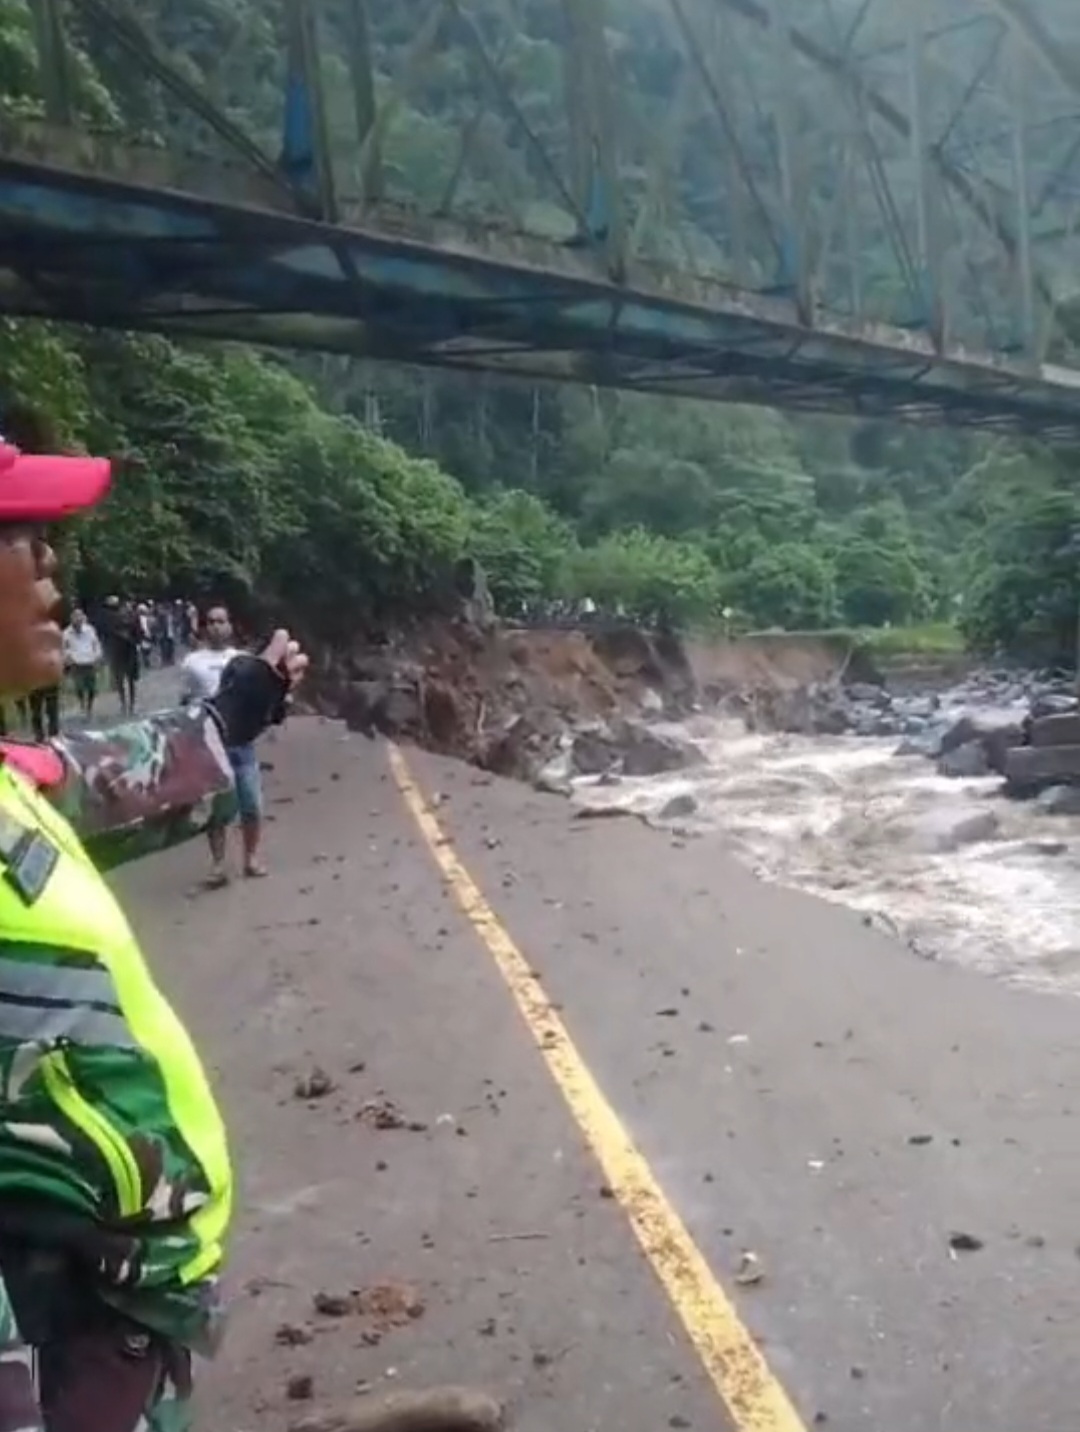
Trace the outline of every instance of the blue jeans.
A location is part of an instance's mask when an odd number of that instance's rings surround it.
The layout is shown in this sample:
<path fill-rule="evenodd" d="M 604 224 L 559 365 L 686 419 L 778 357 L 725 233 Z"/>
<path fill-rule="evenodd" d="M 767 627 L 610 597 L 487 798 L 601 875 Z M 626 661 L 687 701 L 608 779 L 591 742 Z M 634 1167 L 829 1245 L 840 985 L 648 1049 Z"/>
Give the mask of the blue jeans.
<path fill-rule="evenodd" d="M 234 775 L 238 809 L 241 821 L 248 823 L 261 819 L 262 807 L 261 774 L 258 756 L 254 744 L 248 745 L 228 748 L 227 753 Z"/>

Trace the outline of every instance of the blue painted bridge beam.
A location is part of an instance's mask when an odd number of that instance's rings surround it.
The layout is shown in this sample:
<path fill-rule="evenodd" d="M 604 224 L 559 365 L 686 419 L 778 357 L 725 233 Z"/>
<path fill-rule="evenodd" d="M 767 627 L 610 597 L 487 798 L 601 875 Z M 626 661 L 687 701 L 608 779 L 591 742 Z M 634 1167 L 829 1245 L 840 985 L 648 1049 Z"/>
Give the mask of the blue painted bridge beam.
<path fill-rule="evenodd" d="M 494 239 L 434 224 L 411 236 L 318 222 L 283 213 L 80 175 L 9 159 L 0 161 L 0 311 L 358 354 L 413 363 L 491 371 L 797 409 L 944 422 L 1064 441 L 1080 440 L 1080 376 L 1058 369 L 935 347 L 925 337 L 897 329 L 817 316 L 813 328 L 801 323 L 796 304 L 641 267 L 620 284 L 605 279 L 575 250 L 501 235 Z"/>

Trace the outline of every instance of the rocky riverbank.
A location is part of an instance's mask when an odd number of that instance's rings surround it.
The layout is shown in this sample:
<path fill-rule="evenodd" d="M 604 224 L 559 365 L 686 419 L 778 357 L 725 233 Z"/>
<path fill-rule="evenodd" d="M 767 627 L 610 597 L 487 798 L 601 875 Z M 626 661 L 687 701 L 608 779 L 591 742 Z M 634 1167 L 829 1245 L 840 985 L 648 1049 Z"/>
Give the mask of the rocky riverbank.
<path fill-rule="evenodd" d="M 1008 799 L 1002 774 L 1006 751 L 1025 739 L 1033 721 L 1067 718 L 1078 707 L 1070 684 L 1053 673 L 970 672 L 939 690 L 889 690 L 869 663 L 832 641 L 771 636 L 698 648 L 623 627 L 601 631 L 516 631 L 461 622 L 435 626 L 325 663 L 313 683 L 315 705 L 357 731 L 415 742 L 572 799 L 588 814 L 636 813 L 683 843 L 714 830 L 759 874 L 857 907 L 904 939 L 916 953 L 1051 987 L 1080 990 L 1080 786 L 1052 786 L 1032 800 Z"/>
<path fill-rule="evenodd" d="M 344 720 L 352 730 L 403 739 L 554 792 L 569 793 L 574 781 L 585 776 L 610 782 L 695 768 L 707 760 L 699 745 L 674 724 L 703 711 L 751 732 L 896 741 L 897 755 L 926 757 L 941 776 L 964 780 L 1005 773 L 1008 750 L 1026 743 L 1033 720 L 1076 712 L 1078 700 L 1066 679 L 1050 672 L 973 671 L 941 690 L 889 690 L 864 651 L 841 638 L 769 634 L 732 641 L 690 642 L 621 624 L 577 630 L 521 630 L 463 620 L 435 623 L 325 661 L 314 684 L 317 709 Z M 1050 809 L 1072 810 L 1080 796 L 1031 788 Z"/>
<path fill-rule="evenodd" d="M 929 708 L 907 712 L 913 727 L 907 734 L 812 734 L 748 729 L 742 720 L 705 713 L 657 731 L 675 743 L 690 742 L 695 756 L 680 770 L 640 778 L 615 769 L 571 778 L 574 800 L 592 814 L 626 812 L 668 831 L 679 845 L 714 832 L 760 876 L 855 907 L 905 942 L 917 954 L 1046 988 L 1080 993 L 1080 787 L 1054 786 L 1030 801 L 1009 797 L 1004 780 L 989 767 L 1003 731 L 1024 718 L 1044 693 L 1031 691 L 1026 705 L 995 706 L 1005 684 L 981 680 L 940 693 Z M 960 773 L 948 757 L 977 743 L 982 753 L 976 776 Z"/>
<path fill-rule="evenodd" d="M 937 692 L 892 693 L 882 684 L 861 682 L 810 687 L 777 698 L 745 712 L 747 728 L 826 736 L 848 735 L 866 738 L 898 738 L 897 756 L 921 756 L 933 761 L 938 774 L 955 779 L 971 779 L 993 775 L 1010 778 L 1009 751 L 1028 745 L 1041 722 L 1076 715 L 1080 710 L 1073 679 L 1059 673 L 988 670 L 969 673 L 964 679 Z M 1073 793 L 1069 781 L 1039 780 L 1022 782 L 1007 778 L 1007 793 L 1016 797 L 1037 797 L 1046 811 L 1080 812 L 1080 789 Z"/>

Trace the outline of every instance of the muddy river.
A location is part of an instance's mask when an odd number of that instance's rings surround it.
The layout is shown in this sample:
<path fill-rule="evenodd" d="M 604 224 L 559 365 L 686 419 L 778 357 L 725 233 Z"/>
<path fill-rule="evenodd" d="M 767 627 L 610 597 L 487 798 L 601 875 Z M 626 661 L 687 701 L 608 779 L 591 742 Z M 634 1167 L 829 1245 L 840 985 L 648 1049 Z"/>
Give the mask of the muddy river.
<path fill-rule="evenodd" d="M 699 716 L 670 730 L 692 737 L 709 757 L 707 765 L 673 775 L 628 779 L 607 787 L 585 779 L 577 783 L 575 799 L 588 805 L 620 805 L 693 832 L 723 831 L 733 851 L 764 878 L 801 888 L 870 913 L 924 957 L 948 960 L 1003 978 L 1080 994 L 1080 816 L 1046 815 L 1033 804 L 1004 799 L 999 778 L 948 779 L 923 756 L 896 756 L 897 738 L 819 737 L 747 734 L 740 724 Z"/>

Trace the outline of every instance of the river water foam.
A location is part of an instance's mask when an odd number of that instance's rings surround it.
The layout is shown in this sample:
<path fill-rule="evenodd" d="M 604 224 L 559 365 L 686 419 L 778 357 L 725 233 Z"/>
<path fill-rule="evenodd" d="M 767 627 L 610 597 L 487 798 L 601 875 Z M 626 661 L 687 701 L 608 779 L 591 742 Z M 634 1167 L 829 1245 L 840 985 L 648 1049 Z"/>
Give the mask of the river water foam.
<path fill-rule="evenodd" d="M 692 738 L 708 756 L 707 765 L 673 775 L 623 780 L 615 786 L 579 781 L 574 797 L 583 805 L 624 807 L 657 820 L 675 796 L 692 795 L 697 807 L 691 815 L 667 821 L 691 832 L 722 831 L 734 852 L 761 876 L 871 913 L 919 953 L 1046 989 L 1080 994 L 1080 817 L 1045 815 L 1033 805 L 1004 799 L 998 777 L 963 780 L 943 778 L 923 756 L 896 757 L 896 739 L 747 734 L 740 725 L 699 716 L 670 730 Z M 972 831 L 990 836 L 966 843 Z"/>

